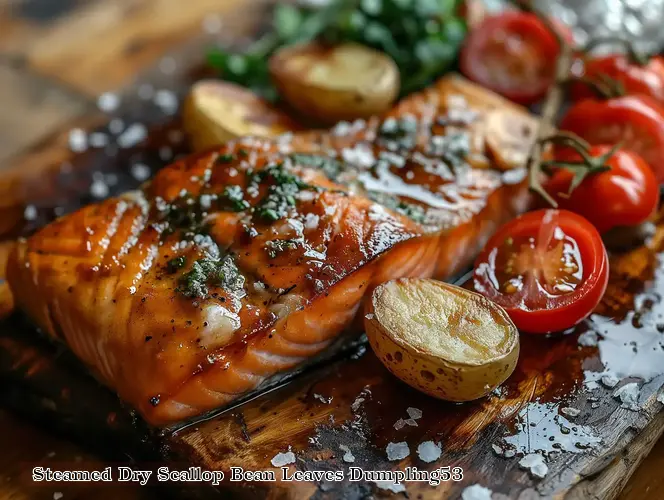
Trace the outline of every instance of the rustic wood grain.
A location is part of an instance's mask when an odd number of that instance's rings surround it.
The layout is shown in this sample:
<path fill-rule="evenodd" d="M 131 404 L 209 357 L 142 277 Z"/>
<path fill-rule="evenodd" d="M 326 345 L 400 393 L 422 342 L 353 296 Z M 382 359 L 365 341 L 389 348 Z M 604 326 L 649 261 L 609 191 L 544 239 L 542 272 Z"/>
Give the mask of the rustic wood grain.
<path fill-rule="evenodd" d="M 259 2 L 243 2 L 236 0 L 119 0 L 82 1 L 77 8 L 46 23 L 39 23 L 25 17 L 20 8 L 16 7 L 0 11 L 0 55 L 24 63 L 27 68 L 60 81 L 91 97 L 95 97 L 104 91 L 118 89 L 126 85 L 140 72 L 158 61 L 164 54 L 202 34 L 202 21 L 211 14 L 224 15 L 234 10 L 233 18 L 227 20 L 234 31 L 242 25 L 248 26 L 256 20 L 254 16 L 235 16 L 243 5 L 255 9 Z M 173 69 L 172 61 L 166 60 L 161 63 L 161 70 L 169 74 Z"/>
<path fill-rule="evenodd" d="M 436 488 L 408 486 L 411 497 L 441 498 L 477 481 L 511 497 L 537 498 L 542 495 L 614 498 L 664 429 L 664 421 L 654 398 L 661 380 L 645 388 L 643 410 L 638 413 L 620 409 L 608 392 L 600 397 L 601 408 L 592 411 L 578 391 L 582 364 L 596 359 L 592 348 L 578 349 L 575 336 L 552 340 L 525 340 L 526 358 L 502 395 L 461 407 L 430 400 L 392 378 L 370 352 L 358 353 L 355 359 L 340 360 L 304 374 L 290 384 L 198 424 L 171 434 L 147 436 L 111 393 L 89 378 L 74 361 L 35 341 L 28 326 L 11 321 L 0 323 L 2 400 L 30 416 L 89 442 L 92 434 L 106 452 L 103 435 L 129 453 L 147 439 L 168 458 L 222 468 L 241 463 L 246 467 L 269 468 L 271 456 L 292 446 L 298 457 L 296 468 L 344 467 L 339 444 L 347 444 L 356 456 L 357 464 L 377 468 L 427 466 L 414 457 L 417 444 L 426 438 L 442 442 L 445 453 L 439 463 L 468 465 L 468 476 L 462 485 L 443 485 Z M 200 37 L 200 24 L 205 12 L 235 10 L 240 1 L 109 0 L 61 2 L 57 9 L 45 12 L 28 0 L 0 0 L 0 61 L 57 80 L 79 92 L 84 102 L 105 89 L 115 90 L 134 80 L 185 90 L 187 68 L 200 59 L 208 38 Z M 53 216 L 54 208 L 72 209 L 71 198 L 84 203 L 94 171 L 120 172 L 124 177 L 134 150 L 113 156 L 98 150 L 75 156 L 68 148 L 69 128 L 101 128 L 107 119 L 94 112 L 76 120 L 50 118 L 59 130 L 8 165 L 8 172 L 0 177 L 0 234 L 7 238 L 25 229 L 24 204 L 35 203 L 40 215 L 33 226 Z M 574 405 L 585 410 L 578 423 L 591 422 L 607 438 L 600 452 L 560 456 L 550 463 L 551 472 L 543 482 L 533 481 L 510 460 L 495 456 L 489 447 L 511 429 L 516 415 L 534 401 Z M 0 413 L 0 442 L 9 444 L 13 452 L 0 454 L 1 498 L 53 498 L 53 491 L 64 491 L 66 498 L 148 498 L 140 487 L 104 491 L 91 485 L 69 489 L 36 489 L 26 476 L 28 462 L 48 460 L 51 450 L 65 462 L 82 455 L 84 468 L 102 465 L 79 449 Z M 652 278 L 654 253 L 644 247 L 618 259 L 603 312 L 623 313 L 631 308 L 644 278 Z M 224 485 L 235 493 L 295 497 L 357 497 L 377 491 L 367 483 L 339 490 L 335 485 L 300 484 L 296 485 Z M 648 472 L 638 473 L 625 492 L 625 499 L 645 498 L 663 484 L 653 472 L 663 459 L 662 451 Z M 384 448 L 388 441 L 408 440 L 412 456 L 400 464 L 386 462 Z M 418 426 L 395 431 L 392 425 L 412 405 L 425 411 Z M 135 149 L 156 169 L 160 164 L 156 153 L 166 133 L 157 131 L 155 142 Z M 165 50 L 175 59 L 175 73 L 164 72 L 158 61 Z M 63 165 L 75 173 L 66 184 L 58 183 Z M 137 104 L 128 87 L 124 113 Z M 246 31 L 241 21 L 253 23 L 256 19 L 245 15 L 231 25 Z M 7 241 L 0 245 L 0 260 L 12 244 Z M 115 426 L 101 426 L 113 413 Z M 328 405 L 315 396 L 333 397 Z M 358 395 L 365 399 L 353 410 Z M 0 319 L 3 289 L 0 282 Z M 134 115 L 145 116 L 142 107 Z M 187 46 L 175 48 L 184 39 Z"/>
<path fill-rule="evenodd" d="M 91 498 L 102 500 L 111 500 L 119 498 L 126 500 L 147 500 L 157 497 L 154 492 L 128 484 L 117 483 L 110 487 L 103 484 L 85 483 L 65 483 L 41 485 L 32 481 L 31 474 L 32 468 L 38 466 L 64 470 L 69 467 L 79 470 L 101 470 L 108 465 L 69 442 L 58 438 L 3 411 L 0 411 L 0 441 L 2 445 L 0 456 L 0 500 L 52 500 L 61 494 L 64 500 Z"/>
<path fill-rule="evenodd" d="M 8 164 L 8 159 L 21 150 L 41 139 L 76 116 L 88 110 L 90 106 L 86 99 L 53 85 L 43 79 L 7 65 L 0 63 L 0 95 L 6 96 L 0 116 L 0 171 Z"/>

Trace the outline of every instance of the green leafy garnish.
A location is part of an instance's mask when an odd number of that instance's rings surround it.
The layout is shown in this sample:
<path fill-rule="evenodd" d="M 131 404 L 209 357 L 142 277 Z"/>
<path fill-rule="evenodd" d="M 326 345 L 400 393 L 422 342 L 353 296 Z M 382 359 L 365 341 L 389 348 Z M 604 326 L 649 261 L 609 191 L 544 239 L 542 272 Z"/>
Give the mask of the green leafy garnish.
<path fill-rule="evenodd" d="M 167 266 L 167 271 L 172 274 L 176 272 L 183 267 L 186 263 L 186 256 L 178 256 L 168 261 Z"/>
<path fill-rule="evenodd" d="M 290 156 L 291 160 L 295 163 L 302 166 L 321 170 L 329 179 L 336 180 L 344 168 L 343 164 L 339 161 L 328 156 L 322 156 L 310 154 L 296 153 Z"/>
<path fill-rule="evenodd" d="M 268 188 L 267 194 L 263 197 L 255 207 L 255 215 L 260 219 L 266 222 L 273 222 L 285 217 L 290 209 L 296 205 L 296 196 L 299 191 L 304 190 L 318 190 L 318 187 L 309 185 L 292 173 L 286 170 L 284 163 L 268 166 L 268 167 L 254 174 L 250 183 L 256 186 L 267 181 L 271 182 Z"/>
<path fill-rule="evenodd" d="M 228 255 L 220 259 L 206 258 L 197 260 L 192 266 L 190 270 L 180 277 L 178 291 L 184 295 L 191 298 L 206 298 L 209 292 L 207 287 L 211 286 L 217 286 L 222 288 L 226 291 L 233 293 L 242 290 L 244 286 L 244 278 L 238 269 L 232 257 Z"/>
<path fill-rule="evenodd" d="M 332 43 L 355 42 L 383 51 L 395 61 L 401 73 L 401 95 L 410 93 L 426 86 L 448 69 L 455 59 L 467 30 L 465 22 L 458 14 L 460 0 L 333 0 L 323 8 L 299 7 L 288 4 L 278 4 L 275 8 L 273 18 L 273 31 L 258 40 L 242 54 L 233 54 L 220 49 L 212 50 L 208 56 L 208 63 L 219 71 L 224 79 L 244 85 L 271 101 L 277 98 L 277 94 L 270 81 L 267 60 L 279 47 L 317 40 Z"/>
<path fill-rule="evenodd" d="M 250 206 L 248 202 L 244 198 L 244 193 L 240 185 L 230 185 L 225 187 L 223 192 L 220 198 L 220 202 L 223 208 L 231 211 L 238 212 L 248 209 Z"/>

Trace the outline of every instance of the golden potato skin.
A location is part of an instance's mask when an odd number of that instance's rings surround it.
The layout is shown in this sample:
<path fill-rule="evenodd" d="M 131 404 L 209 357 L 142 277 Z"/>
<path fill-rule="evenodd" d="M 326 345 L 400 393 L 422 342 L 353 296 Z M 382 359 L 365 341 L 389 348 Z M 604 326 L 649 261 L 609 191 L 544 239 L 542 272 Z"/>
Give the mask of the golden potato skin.
<path fill-rule="evenodd" d="M 398 68 L 393 60 L 385 54 L 355 43 L 348 43 L 332 47 L 325 46 L 319 43 L 310 43 L 281 48 L 270 58 L 269 69 L 272 79 L 280 94 L 293 108 L 303 115 L 323 124 L 333 124 L 342 120 L 350 121 L 382 113 L 388 110 L 398 96 L 400 84 L 400 77 Z"/>
<path fill-rule="evenodd" d="M 299 126 L 289 116 L 249 90 L 231 83 L 215 80 L 202 80 L 192 86 L 183 106 L 183 127 L 195 151 L 202 151 L 222 144 L 234 138 L 245 136 L 273 137 L 286 132 L 301 130 Z"/>
<path fill-rule="evenodd" d="M 471 401 L 485 396 L 505 381 L 515 369 L 519 353 L 519 339 L 517 329 L 503 310 L 483 297 L 467 290 L 437 281 L 413 278 L 397 280 L 378 286 L 366 306 L 365 323 L 366 332 L 373 350 L 389 371 L 406 383 L 420 391 L 440 399 L 457 402 Z M 400 288 L 409 287 L 419 287 L 426 281 L 444 295 L 452 290 L 464 298 L 467 304 L 472 303 L 472 307 L 491 308 L 506 329 L 506 343 L 502 351 L 481 361 L 468 359 L 467 363 L 458 359 L 449 359 L 445 352 L 431 351 L 409 343 L 404 334 L 392 326 L 385 326 L 385 315 L 394 313 L 394 309 L 387 309 L 381 296 L 389 286 Z M 441 311 L 441 314 L 459 314 L 467 306 L 461 303 L 458 311 Z M 439 332 L 431 331 L 430 334 L 449 335 L 453 332 Z M 414 314 L 419 305 L 412 303 Z"/>

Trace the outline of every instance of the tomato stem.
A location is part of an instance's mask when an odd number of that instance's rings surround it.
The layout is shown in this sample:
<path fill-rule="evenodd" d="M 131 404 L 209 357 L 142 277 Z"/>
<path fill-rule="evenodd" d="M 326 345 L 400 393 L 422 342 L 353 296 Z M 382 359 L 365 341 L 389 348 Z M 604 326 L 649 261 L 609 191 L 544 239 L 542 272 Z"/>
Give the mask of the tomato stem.
<path fill-rule="evenodd" d="M 598 73 L 596 78 L 582 77 L 573 77 L 569 79 L 567 83 L 574 82 L 582 83 L 588 86 L 602 99 L 609 99 L 625 95 L 625 89 L 621 82 L 614 79 L 603 73 Z"/>
<path fill-rule="evenodd" d="M 587 54 L 594 49 L 602 45 L 611 44 L 613 45 L 618 44 L 623 46 L 630 61 L 635 64 L 642 66 L 647 65 L 652 55 L 644 52 L 639 52 L 629 40 L 619 37 L 597 37 L 586 44 L 583 50 L 584 53 Z"/>
<path fill-rule="evenodd" d="M 527 166 L 529 187 L 531 191 L 538 194 L 552 206 L 556 208 L 558 204 L 546 191 L 541 183 L 541 179 L 544 174 L 542 167 L 542 157 L 544 150 L 544 145 L 541 140 L 549 135 L 555 127 L 554 123 L 562 104 L 564 97 L 563 83 L 569 79 L 573 53 L 572 46 L 553 23 L 550 18 L 531 5 L 528 0 L 513 0 L 514 4 L 523 11 L 532 13 L 538 17 L 546 27 L 555 37 L 560 48 L 559 55 L 556 62 L 554 83 L 549 89 L 543 105 L 538 132 L 538 140 L 533 144 Z"/>

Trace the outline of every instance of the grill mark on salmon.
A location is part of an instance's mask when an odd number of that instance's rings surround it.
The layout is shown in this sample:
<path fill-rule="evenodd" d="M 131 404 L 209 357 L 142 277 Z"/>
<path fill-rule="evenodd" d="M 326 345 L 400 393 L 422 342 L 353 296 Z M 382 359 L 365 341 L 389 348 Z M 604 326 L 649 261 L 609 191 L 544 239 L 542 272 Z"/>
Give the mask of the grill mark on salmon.
<path fill-rule="evenodd" d="M 311 132 L 272 140 L 244 138 L 203 154 L 195 155 L 165 168 L 139 190 L 82 209 L 56 221 L 17 245 L 8 265 L 8 278 L 18 304 L 50 335 L 61 338 L 94 373 L 154 425 L 168 425 L 228 404 L 274 375 L 294 367 L 325 349 L 339 334 L 355 325 L 362 302 L 374 286 L 392 278 L 411 276 L 447 278 L 465 267 L 497 225 L 525 207 L 527 196 L 523 181 L 509 182 L 505 173 L 489 168 L 494 160 L 475 134 L 487 110 L 507 107 L 501 99 L 477 90 L 440 84 L 426 92 L 404 100 L 388 116 L 358 125 L 339 126 L 330 133 Z M 462 153 L 431 147 L 450 134 L 465 134 L 464 144 L 478 143 Z M 465 107 L 451 113 L 474 115 L 450 126 L 450 99 L 462 92 L 466 97 Z M 311 164 L 311 158 L 296 155 L 314 155 L 312 159 L 335 159 L 336 170 Z"/>

